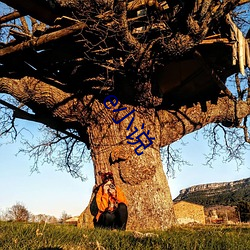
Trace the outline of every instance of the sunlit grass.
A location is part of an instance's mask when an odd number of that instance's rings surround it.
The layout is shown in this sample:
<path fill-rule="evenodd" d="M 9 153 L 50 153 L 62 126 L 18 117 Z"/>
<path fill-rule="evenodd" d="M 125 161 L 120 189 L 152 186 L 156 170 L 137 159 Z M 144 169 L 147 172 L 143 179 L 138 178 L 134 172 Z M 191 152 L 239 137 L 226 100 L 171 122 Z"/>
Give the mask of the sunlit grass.
<path fill-rule="evenodd" d="M 136 232 L 128 231 L 124 232 L 103 230 L 93 230 L 79 229 L 73 226 L 57 225 L 32 224 L 28 223 L 0 222 L 0 248 L 5 250 L 10 249 L 54 249 L 91 250 L 97 249 L 102 250 L 106 249 L 115 250 L 131 249 L 144 250 L 170 249 L 183 250 L 187 249 L 200 250 L 222 249 L 229 250 L 245 250 L 249 249 L 250 243 L 250 226 L 204 226 L 182 227 L 175 227 L 165 231 L 154 231 L 147 234 L 147 232 Z"/>

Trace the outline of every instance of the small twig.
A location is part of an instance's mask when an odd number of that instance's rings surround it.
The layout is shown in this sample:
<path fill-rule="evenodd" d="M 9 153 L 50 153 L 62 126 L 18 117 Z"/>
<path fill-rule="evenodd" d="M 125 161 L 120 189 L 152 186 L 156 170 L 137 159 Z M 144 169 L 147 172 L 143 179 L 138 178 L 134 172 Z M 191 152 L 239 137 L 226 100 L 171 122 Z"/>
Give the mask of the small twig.
<path fill-rule="evenodd" d="M 236 87 L 239 101 L 240 100 L 242 100 L 242 95 L 240 94 L 242 94 L 240 86 L 240 82 L 239 75 L 237 74 L 235 74 L 235 79 Z"/>

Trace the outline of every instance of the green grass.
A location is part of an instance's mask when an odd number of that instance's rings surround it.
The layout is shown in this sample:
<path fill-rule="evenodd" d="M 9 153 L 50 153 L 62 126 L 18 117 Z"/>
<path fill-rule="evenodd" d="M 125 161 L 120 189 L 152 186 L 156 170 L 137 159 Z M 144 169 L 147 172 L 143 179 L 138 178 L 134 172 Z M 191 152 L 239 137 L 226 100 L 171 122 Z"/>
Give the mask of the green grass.
<path fill-rule="evenodd" d="M 184 249 L 201 250 L 210 250 L 214 249 L 227 250 L 250 250 L 250 226 L 206 226 L 184 227 L 175 227 L 165 231 L 154 231 L 152 235 L 140 238 L 132 232 L 128 231 L 124 232 L 104 230 L 93 230 L 79 229 L 73 226 L 57 225 L 49 225 L 28 223 L 0 222 L 0 249 L 6 250 L 11 249 L 16 249 L 20 250 L 25 249 L 56 249 L 70 249 L 75 250 L 79 249 L 96 250 L 123 250 L 131 249 L 136 250 L 163 249 L 186 250 Z M 37 229 L 39 229 L 40 235 L 38 233 Z"/>

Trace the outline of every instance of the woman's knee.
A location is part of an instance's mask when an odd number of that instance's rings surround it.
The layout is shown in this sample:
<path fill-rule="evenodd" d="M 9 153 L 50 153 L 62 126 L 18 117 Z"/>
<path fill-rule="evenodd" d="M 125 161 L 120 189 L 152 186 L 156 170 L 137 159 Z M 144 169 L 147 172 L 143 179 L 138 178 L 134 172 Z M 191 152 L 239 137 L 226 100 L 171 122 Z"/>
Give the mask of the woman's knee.
<path fill-rule="evenodd" d="M 122 203 L 119 203 L 118 206 L 118 208 L 123 210 L 127 210 L 127 208 L 126 204 Z"/>
<path fill-rule="evenodd" d="M 115 218 L 115 216 L 111 213 L 107 211 L 101 214 L 103 215 L 99 216 L 103 218 L 101 219 L 107 222 L 113 222 Z"/>

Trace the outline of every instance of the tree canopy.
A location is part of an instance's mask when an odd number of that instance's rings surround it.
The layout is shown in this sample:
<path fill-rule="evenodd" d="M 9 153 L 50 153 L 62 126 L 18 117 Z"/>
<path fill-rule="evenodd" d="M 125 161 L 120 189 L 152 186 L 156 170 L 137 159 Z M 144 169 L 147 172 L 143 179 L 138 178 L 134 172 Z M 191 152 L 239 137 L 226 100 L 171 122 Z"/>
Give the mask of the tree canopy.
<path fill-rule="evenodd" d="M 83 142 L 89 147 L 90 142 L 86 131 L 89 123 L 98 121 L 95 115 L 89 111 L 95 99 L 101 100 L 109 94 L 116 94 L 122 104 L 144 107 L 148 110 L 155 109 L 159 117 L 163 133 L 160 146 L 169 145 L 184 135 L 212 122 L 222 122 L 225 126 L 243 127 L 245 134 L 245 138 L 248 142 L 247 117 L 249 113 L 248 98 L 248 87 L 242 89 L 239 78 L 237 78 L 237 95 L 236 99 L 224 85 L 228 76 L 239 71 L 244 72 L 244 67 L 249 65 L 249 44 L 232 20 L 231 12 L 235 7 L 249 1 L 194 1 L 187 3 L 177 0 L 173 2 L 163 1 L 59 1 L 36 1 L 36 3 L 4 0 L 3 2 L 16 9 L 0 18 L 2 33 L 7 32 L 9 38 L 1 43 L 0 53 L 1 57 L 1 92 L 11 94 L 19 103 L 12 104 L 2 99 L 2 111 L 5 112 L 5 107 L 14 111 L 14 117 L 40 122 L 67 135 L 60 139 L 67 141 L 67 136 Z M 231 111 L 221 116 L 212 113 L 214 109 L 206 110 L 206 100 L 216 104 L 217 101 L 226 107 L 230 103 L 238 103 L 240 107 L 238 112 Z M 171 109 L 175 111 L 181 108 L 176 114 L 167 113 L 171 120 L 187 118 L 185 128 L 177 130 L 171 138 L 163 134 L 171 129 L 165 111 Z M 5 124 L 10 115 L 2 116 L 2 135 L 14 128 Z M 198 105 L 206 117 L 202 117 L 200 111 L 193 117 L 184 114 L 188 108 L 197 110 Z M 218 96 L 225 99 L 218 100 Z M 197 115 L 201 118 L 198 122 Z"/>

